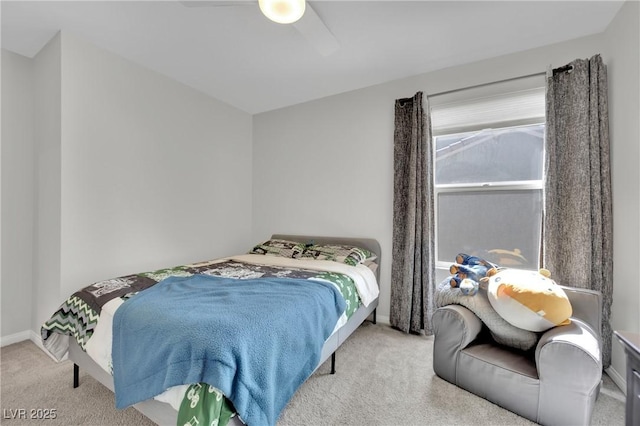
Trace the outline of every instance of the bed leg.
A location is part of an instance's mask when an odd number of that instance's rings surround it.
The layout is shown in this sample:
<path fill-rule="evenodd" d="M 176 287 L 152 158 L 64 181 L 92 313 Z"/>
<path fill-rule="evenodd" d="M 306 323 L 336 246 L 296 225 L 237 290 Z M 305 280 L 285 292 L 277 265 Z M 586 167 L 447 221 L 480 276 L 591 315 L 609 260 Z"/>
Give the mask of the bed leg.
<path fill-rule="evenodd" d="M 79 366 L 76 364 L 74 364 L 73 373 L 73 387 L 74 389 L 78 387 L 79 385 Z"/>
<path fill-rule="evenodd" d="M 336 372 L 335 366 L 335 362 L 336 356 L 334 351 L 331 356 L 331 373 L 329 374 L 335 374 Z"/>
<path fill-rule="evenodd" d="M 373 324 L 377 324 L 377 320 L 376 316 L 377 312 L 377 308 L 373 310 Z"/>

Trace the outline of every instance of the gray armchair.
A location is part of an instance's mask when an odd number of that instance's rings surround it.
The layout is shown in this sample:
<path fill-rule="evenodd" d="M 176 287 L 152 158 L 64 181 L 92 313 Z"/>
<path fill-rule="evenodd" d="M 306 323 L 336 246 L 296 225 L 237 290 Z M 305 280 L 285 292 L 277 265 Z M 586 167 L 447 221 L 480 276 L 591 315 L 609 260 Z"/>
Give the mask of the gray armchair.
<path fill-rule="evenodd" d="M 438 376 L 462 388 L 535 422 L 545 425 L 588 425 L 602 380 L 601 341 L 601 296 L 599 292 L 567 287 L 563 287 L 571 302 L 573 310 L 572 321 L 570 325 L 556 327 L 543 333 L 535 349 L 527 352 L 502 346 L 494 342 L 478 317 L 464 306 L 450 305 L 438 308 L 433 314 L 434 338 L 433 369 Z"/>

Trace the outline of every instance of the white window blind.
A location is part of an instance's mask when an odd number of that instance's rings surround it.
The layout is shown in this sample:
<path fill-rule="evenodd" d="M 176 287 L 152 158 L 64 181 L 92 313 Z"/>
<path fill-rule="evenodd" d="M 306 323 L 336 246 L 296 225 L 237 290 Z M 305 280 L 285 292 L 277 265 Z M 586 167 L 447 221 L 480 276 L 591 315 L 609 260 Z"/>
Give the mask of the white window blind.
<path fill-rule="evenodd" d="M 545 92 L 543 76 L 508 82 L 507 84 L 497 83 L 484 87 L 458 91 L 452 93 L 428 97 L 431 110 L 432 132 L 434 136 L 459 133 L 490 128 L 507 127 L 531 124 L 544 122 L 545 112 Z"/>

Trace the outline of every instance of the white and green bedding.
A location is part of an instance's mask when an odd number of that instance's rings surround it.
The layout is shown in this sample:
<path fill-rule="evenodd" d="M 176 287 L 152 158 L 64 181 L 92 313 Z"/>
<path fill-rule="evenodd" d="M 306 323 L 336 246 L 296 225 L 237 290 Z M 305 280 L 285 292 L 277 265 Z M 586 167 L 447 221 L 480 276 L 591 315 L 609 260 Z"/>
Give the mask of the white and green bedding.
<path fill-rule="evenodd" d="M 336 326 L 337 330 L 361 304 L 368 305 L 379 296 L 377 284 L 372 270 L 362 264 L 351 265 L 334 261 L 305 258 L 296 259 L 256 254 L 249 254 L 228 258 L 181 266 L 102 281 L 74 293 L 42 327 L 43 345 L 59 360 L 67 351 L 69 336 L 73 336 L 90 357 L 107 372 L 112 373 L 111 356 L 112 328 L 113 317 L 118 308 L 131 296 L 152 286 L 168 277 L 185 276 L 199 274 L 241 279 L 267 277 L 319 280 L 332 283 L 344 297 L 347 308 Z M 199 413 L 206 413 L 220 416 L 219 420 L 223 423 L 233 409 L 224 398 L 218 398 L 215 388 L 203 383 L 173 387 L 154 398 L 170 404 L 179 412 L 179 420 L 191 419 Z M 203 407 L 204 400 L 210 401 Z"/>

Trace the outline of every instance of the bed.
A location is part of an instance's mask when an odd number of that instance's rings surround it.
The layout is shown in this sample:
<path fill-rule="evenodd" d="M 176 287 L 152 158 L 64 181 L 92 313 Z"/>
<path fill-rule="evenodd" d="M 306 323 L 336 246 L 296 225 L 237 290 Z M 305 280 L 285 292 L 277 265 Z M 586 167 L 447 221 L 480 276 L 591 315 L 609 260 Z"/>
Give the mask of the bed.
<path fill-rule="evenodd" d="M 231 425 L 273 424 L 296 389 L 324 362 L 331 358 L 331 375 L 336 371 L 336 350 L 368 318 L 377 319 L 380 245 L 375 239 L 273 234 L 270 239 L 252 248 L 250 253 L 101 281 L 74 293 L 42 327 L 43 345 L 59 360 L 66 354 L 74 364 L 73 387 L 79 387 L 79 369 L 85 371 L 116 394 L 116 406 L 132 401 L 135 408 L 158 425 L 201 424 L 189 407 L 189 402 L 197 402 L 198 394 L 204 398 L 210 393 L 229 402 L 231 419 L 225 418 L 218 404 L 206 423 L 220 420 Z M 207 320 L 221 310 L 199 291 L 222 292 L 210 297 L 224 297 L 223 305 L 230 306 L 235 292 L 247 290 L 270 303 L 261 303 L 267 311 L 256 314 L 258 319 L 250 319 L 255 307 L 244 292 L 238 296 L 243 302 L 232 309 L 249 323 L 216 335 L 214 331 L 228 326 L 224 319 L 233 313 L 225 312 L 219 326 L 203 325 L 207 338 L 187 337 L 184 326 L 172 334 L 154 313 L 149 325 L 138 326 L 152 308 L 164 312 L 168 291 L 176 288 L 197 294 L 207 307 L 195 309 L 199 316 L 206 312 Z M 214 360 L 204 359 L 197 367 L 201 369 L 200 375 L 193 376 L 194 365 L 187 365 L 185 370 L 174 369 L 178 362 L 169 361 L 158 370 L 143 371 L 147 363 L 155 365 L 153 357 L 172 360 L 176 351 L 190 351 L 185 358 L 198 358 L 199 344 L 203 340 L 213 346 Z M 133 389 L 134 396 L 146 398 L 140 401 L 125 397 L 126 380 L 135 380 L 136 374 L 143 379 L 134 382 L 136 388 L 145 387 L 148 377 L 162 377 L 147 390 Z M 248 346 L 235 347 L 235 342 L 244 340 L 242 336 L 226 339 L 231 333 L 256 333 Z M 244 383 L 266 382 L 264 391 L 254 399 L 256 388 L 245 390 Z M 190 381 L 193 377 L 206 377 L 209 391 L 204 392 L 204 386 Z M 272 395 L 276 406 L 262 410 L 264 400 Z M 173 300 L 181 300 L 182 294 L 170 293 L 172 305 L 186 305 Z M 264 349 L 255 342 L 263 342 L 256 335 L 269 334 Z M 190 311 L 184 310 L 177 314 L 181 321 L 191 316 Z M 289 299 L 302 309 L 298 314 L 287 304 Z M 272 365 L 274 358 L 288 360 L 284 367 L 279 364 Z M 266 364 L 250 364 L 262 357 L 269 358 Z M 295 346 L 298 333 L 306 348 Z M 294 332 L 286 330 L 286 323 L 296 323 Z M 164 391 L 156 394 L 153 386 L 163 386 Z M 318 305 L 321 298 L 336 301 Z M 282 294 L 260 293 L 269 292 L 284 289 Z M 313 337 L 301 335 L 309 328 Z M 244 360 L 232 368 L 236 358 Z M 211 341 L 226 342 L 215 346 Z M 252 354 L 245 359 L 244 351 Z M 268 307 L 283 304 L 276 309 Z"/>

